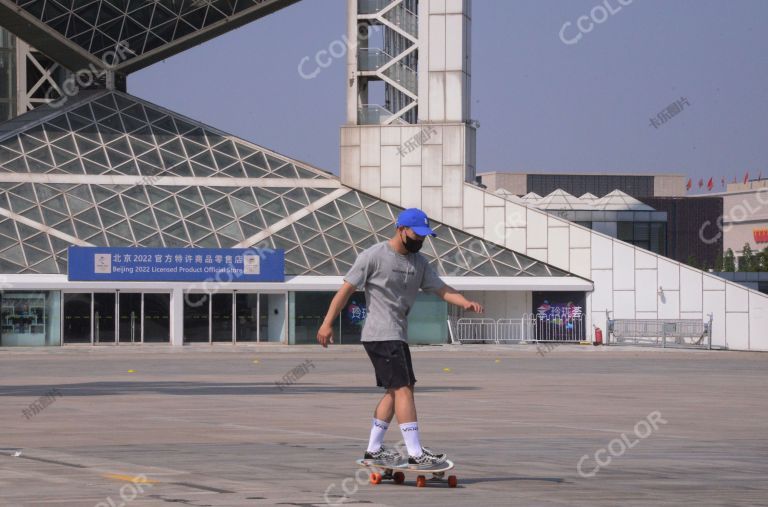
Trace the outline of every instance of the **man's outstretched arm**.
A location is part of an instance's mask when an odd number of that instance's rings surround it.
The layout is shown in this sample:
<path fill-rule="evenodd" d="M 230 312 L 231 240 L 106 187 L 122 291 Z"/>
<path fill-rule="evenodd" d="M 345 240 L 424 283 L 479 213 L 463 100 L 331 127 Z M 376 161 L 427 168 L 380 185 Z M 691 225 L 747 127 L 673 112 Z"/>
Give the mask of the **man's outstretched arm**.
<path fill-rule="evenodd" d="M 334 321 L 346 304 L 349 298 L 356 290 L 355 286 L 345 281 L 340 289 L 338 290 L 330 304 L 327 314 L 317 334 L 317 340 L 324 348 L 330 343 L 334 343 L 333 336 L 333 323 Z"/>
<path fill-rule="evenodd" d="M 483 306 L 476 302 L 468 300 L 460 293 L 453 288 L 446 284 L 440 289 L 436 291 L 436 294 L 448 303 L 453 304 L 462 308 L 465 310 L 483 314 L 484 310 Z"/>

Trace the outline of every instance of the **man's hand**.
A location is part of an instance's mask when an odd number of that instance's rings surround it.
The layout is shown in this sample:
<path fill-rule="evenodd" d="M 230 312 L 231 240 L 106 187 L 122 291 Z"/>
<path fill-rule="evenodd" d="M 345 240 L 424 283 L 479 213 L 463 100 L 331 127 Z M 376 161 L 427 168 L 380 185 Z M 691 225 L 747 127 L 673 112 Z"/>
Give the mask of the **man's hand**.
<path fill-rule="evenodd" d="M 485 312 L 483 306 L 476 302 L 472 301 L 468 301 L 464 306 L 464 310 L 473 312 L 481 314 Z"/>
<path fill-rule="evenodd" d="M 327 347 L 329 343 L 334 343 L 333 336 L 333 330 L 332 326 L 324 323 L 318 331 L 317 336 L 317 340 L 321 346 L 328 348 Z"/>

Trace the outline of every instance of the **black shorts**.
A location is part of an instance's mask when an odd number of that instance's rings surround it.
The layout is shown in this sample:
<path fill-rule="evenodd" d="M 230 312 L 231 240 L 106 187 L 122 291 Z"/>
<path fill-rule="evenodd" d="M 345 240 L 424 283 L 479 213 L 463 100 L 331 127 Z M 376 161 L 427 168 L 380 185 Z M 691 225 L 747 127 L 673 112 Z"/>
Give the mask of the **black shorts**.
<path fill-rule="evenodd" d="M 402 387 L 415 384 L 416 380 L 414 373 L 408 343 L 398 340 L 390 341 L 363 342 L 364 347 L 374 367 L 377 386 L 388 389 Z"/>

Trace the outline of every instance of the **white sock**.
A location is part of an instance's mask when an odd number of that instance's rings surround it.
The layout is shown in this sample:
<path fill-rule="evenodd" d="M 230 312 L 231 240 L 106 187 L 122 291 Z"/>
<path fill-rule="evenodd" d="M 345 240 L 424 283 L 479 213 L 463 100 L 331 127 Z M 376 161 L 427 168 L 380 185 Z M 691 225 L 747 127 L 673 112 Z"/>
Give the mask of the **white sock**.
<path fill-rule="evenodd" d="M 367 452 L 376 452 L 382 447 L 382 443 L 386 432 L 389 426 L 387 422 L 374 418 L 373 420 Z"/>
<path fill-rule="evenodd" d="M 420 442 L 418 424 L 417 422 L 411 422 L 405 423 L 399 425 L 401 431 L 408 451 L 409 456 L 418 457 L 422 455 L 422 448 Z"/>

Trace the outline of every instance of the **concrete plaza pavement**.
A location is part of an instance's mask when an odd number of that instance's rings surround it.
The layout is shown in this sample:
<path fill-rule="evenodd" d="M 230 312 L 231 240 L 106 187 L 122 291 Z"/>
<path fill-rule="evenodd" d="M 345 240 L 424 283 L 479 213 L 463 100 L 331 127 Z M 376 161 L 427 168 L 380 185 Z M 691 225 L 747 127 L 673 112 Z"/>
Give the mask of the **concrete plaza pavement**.
<path fill-rule="evenodd" d="M 768 505 L 768 353 L 617 348 L 565 345 L 541 353 L 531 346 L 472 345 L 413 348 L 422 439 L 427 446 L 449 453 L 456 462 L 459 488 L 436 487 L 414 488 L 412 474 L 406 485 L 369 485 L 354 464 L 366 445 L 373 406 L 379 397 L 367 357 L 359 346 L 247 346 L 217 345 L 174 349 L 164 346 L 71 347 L 44 349 L 0 349 L 0 502 L 1 506 L 149 506 L 340 505 L 529 506 Z M 52 403 L 27 419 L 22 411 L 55 388 Z M 308 360 L 307 374 L 289 385 L 276 386 L 285 374 Z M 388 444 L 401 439 L 396 423 L 387 433 Z"/>

